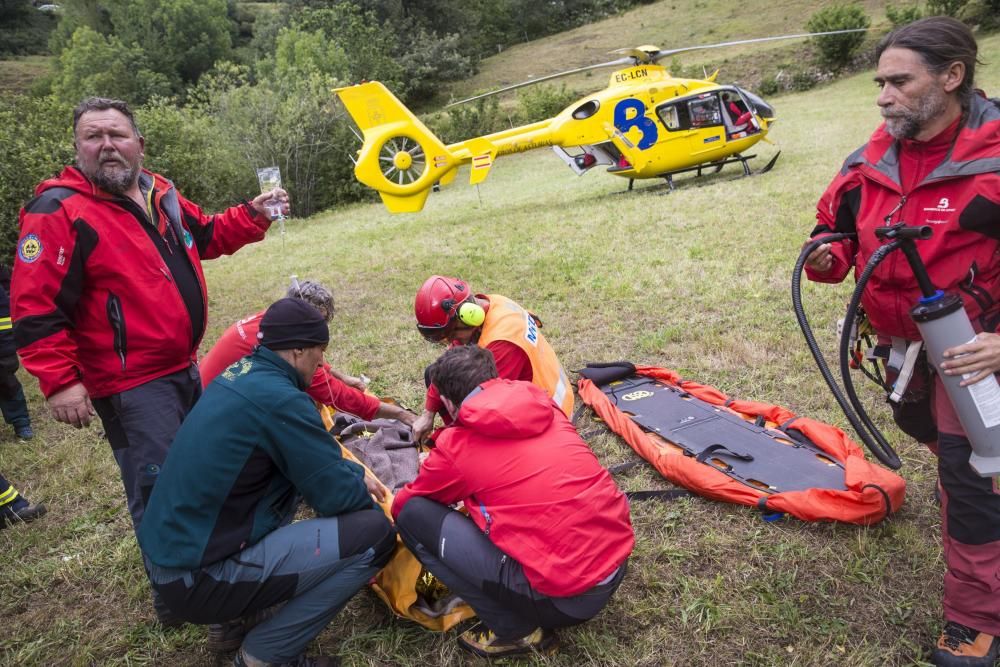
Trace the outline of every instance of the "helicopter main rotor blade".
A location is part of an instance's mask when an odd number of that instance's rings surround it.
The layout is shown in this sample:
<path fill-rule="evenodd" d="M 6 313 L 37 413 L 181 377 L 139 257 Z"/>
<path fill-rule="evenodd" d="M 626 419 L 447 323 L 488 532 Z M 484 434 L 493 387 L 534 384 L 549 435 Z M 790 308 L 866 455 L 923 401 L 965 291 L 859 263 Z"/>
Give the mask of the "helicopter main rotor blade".
<path fill-rule="evenodd" d="M 868 28 L 861 28 L 832 31 L 797 34 L 741 40 L 713 44 L 685 47 L 674 49 L 661 50 L 650 56 L 650 61 L 655 63 L 665 57 L 679 53 L 696 50 L 718 48 L 748 44 L 799 38 L 813 37 L 860 32 L 866 32 Z"/>
<path fill-rule="evenodd" d="M 614 53 L 628 53 L 629 55 L 612 61 L 591 65 L 540 77 L 471 97 L 449 103 L 443 108 L 448 108 L 542 82 L 596 69 L 626 65 L 634 66 L 649 63 L 655 63 L 665 57 L 683 52 L 781 40 L 861 32 L 867 32 L 866 28 L 797 34 L 739 40 L 735 41 L 662 50 L 654 52 L 638 49 L 620 49 Z"/>
<path fill-rule="evenodd" d="M 635 63 L 635 58 L 629 56 L 612 61 L 583 67 L 537 78 L 478 95 L 449 103 L 443 108 L 447 108 L 483 98 L 499 94 L 552 79 L 601 68 L 618 66 L 623 65 L 630 65 Z"/>

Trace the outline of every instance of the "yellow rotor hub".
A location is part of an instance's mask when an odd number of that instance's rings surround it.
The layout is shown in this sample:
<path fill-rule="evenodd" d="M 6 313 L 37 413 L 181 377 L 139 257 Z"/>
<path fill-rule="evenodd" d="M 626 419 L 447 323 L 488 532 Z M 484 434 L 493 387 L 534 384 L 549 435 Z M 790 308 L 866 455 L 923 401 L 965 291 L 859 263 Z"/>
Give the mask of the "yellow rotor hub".
<path fill-rule="evenodd" d="M 393 165 L 400 170 L 405 171 L 412 167 L 413 159 L 409 152 L 405 151 L 399 151 L 393 156 Z"/>

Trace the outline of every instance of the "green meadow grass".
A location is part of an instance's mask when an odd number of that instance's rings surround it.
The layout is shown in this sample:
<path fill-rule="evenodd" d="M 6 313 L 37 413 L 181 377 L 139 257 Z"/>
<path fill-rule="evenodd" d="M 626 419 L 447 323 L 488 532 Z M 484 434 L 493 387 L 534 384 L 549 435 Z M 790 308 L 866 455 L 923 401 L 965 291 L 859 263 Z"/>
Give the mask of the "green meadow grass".
<path fill-rule="evenodd" d="M 813 225 L 815 202 L 845 156 L 862 143 L 878 120 L 871 71 L 811 92 L 774 100 L 780 119 L 771 136 L 779 146 L 761 146 L 758 167 L 780 146 L 783 154 L 772 173 L 747 179 L 733 166 L 716 176 L 680 178 L 672 194 L 653 182 L 625 195 L 626 182 L 596 171 L 578 179 L 546 150 L 500 159 L 479 189 L 457 182 L 433 196 L 419 215 L 391 216 L 379 205 L 360 205 L 288 223 L 284 240 L 275 228 L 264 242 L 206 264 L 210 294 L 209 342 L 233 321 L 279 298 L 291 273 L 333 286 L 338 302 L 328 357 L 337 367 L 374 378 L 374 390 L 418 408 L 422 397 L 422 371 L 439 350 L 423 342 L 413 327 L 412 298 L 430 273 L 459 274 L 480 291 L 506 294 L 541 315 L 545 333 L 569 370 L 589 362 L 622 359 L 668 367 L 733 395 L 786 405 L 798 413 L 846 425 L 814 367 L 795 323 L 789 296 L 790 273 L 800 247 Z M 940 627 L 942 563 L 938 512 L 932 498 L 936 470 L 931 455 L 896 431 L 876 390 L 862 384 L 871 412 L 901 454 L 908 486 L 906 503 L 898 514 L 874 528 L 792 521 L 765 524 L 756 510 L 694 498 L 633 506 L 637 542 L 628 577 L 608 608 L 588 624 L 561 633 L 564 649 L 554 657 L 528 661 L 548 665 L 920 665 Z M 20 444 L 6 431 L 0 444 L 0 468 L 30 499 L 45 502 L 51 512 L 38 523 L 0 531 L 0 665 L 222 665 L 204 650 L 204 627 L 162 630 L 155 623 L 114 460 L 97 424 L 78 432 L 50 420 L 33 379 L 24 377 L 39 436 Z M 320 637 L 313 649 L 338 652 L 348 665 L 471 665 L 455 648 L 454 633 L 434 634 L 396 618 L 370 593 L 363 590 Z M 835 322 L 843 310 L 851 287 L 806 284 L 803 297 L 820 342 L 832 358 Z M 981 85 L 992 92 L 1000 87 L 1000 35 L 982 40 Z M 603 433 L 590 441 L 602 463 L 612 465 L 635 457 L 620 439 Z M 625 489 L 663 488 L 668 484 L 645 468 L 621 477 Z M 588 414 L 579 425 L 583 432 L 595 426 Z"/>
<path fill-rule="evenodd" d="M 5 60 L 0 60 L 0 94 L 13 94 L 25 92 L 40 78 L 51 74 L 55 60 L 53 56 L 34 55 L 28 56 L 11 57 Z"/>

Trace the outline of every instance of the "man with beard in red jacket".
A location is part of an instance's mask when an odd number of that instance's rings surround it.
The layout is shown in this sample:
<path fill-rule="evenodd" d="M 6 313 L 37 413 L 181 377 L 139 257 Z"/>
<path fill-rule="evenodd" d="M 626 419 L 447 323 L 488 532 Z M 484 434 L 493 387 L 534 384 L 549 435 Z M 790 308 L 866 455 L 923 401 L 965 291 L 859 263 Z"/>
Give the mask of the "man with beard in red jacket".
<path fill-rule="evenodd" d="M 543 390 L 528 382 L 499 379 L 491 351 L 477 346 L 452 347 L 430 367 L 429 374 L 454 422 L 442 430 L 416 479 L 396 494 L 392 509 L 401 538 L 427 569 L 472 606 L 483 623 L 459 636 L 458 643 L 464 649 L 486 658 L 536 651 L 545 653 L 555 651 L 558 641 L 551 629 L 579 624 L 599 614 L 623 580 L 634 541 L 627 500 L 555 402 Z M 469 517 L 447 506 L 463 500 Z"/>
<path fill-rule="evenodd" d="M 244 245 L 263 239 L 271 221 L 264 205 L 270 198 L 287 205 L 287 194 L 279 188 L 217 214 L 208 214 L 179 194 L 170 180 L 142 168 L 145 144 L 127 104 L 117 100 L 90 97 L 75 108 L 73 118 L 76 164 L 38 186 L 35 197 L 22 208 L 11 296 L 15 340 L 24 366 L 37 380 L 55 419 L 81 429 L 98 413 L 120 470 L 134 529 L 138 529 L 150 494 L 177 428 L 202 392 L 195 361 L 197 348 L 206 328 L 208 298 L 200 260 L 233 253 Z M 153 599 L 162 623 L 172 624 L 174 620 Z"/>
<path fill-rule="evenodd" d="M 819 282 L 840 282 L 854 269 L 859 274 L 883 241 L 873 233 L 876 227 L 900 222 L 933 228 L 933 236 L 916 244 L 934 286 L 947 292 L 960 293 L 977 335 L 973 341 L 944 351 L 943 374 L 964 376 L 964 386 L 977 383 L 1000 369 L 1000 216 L 1000 105 L 974 88 L 977 42 L 968 27 L 951 17 L 929 17 L 899 28 L 883 38 L 876 49 L 878 105 L 885 120 L 864 146 L 849 157 L 819 202 L 814 237 L 835 233 L 857 233 L 856 239 L 821 244 L 807 259 L 807 276 Z M 906 388 L 893 412 L 898 424 L 909 435 L 928 444 L 937 455 L 942 515 L 942 540 L 946 565 L 943 606 L 946 624 L 931 658 L 933 664 L 960 667 L 993 667 L 1000 651 L 1000 492 L 995 479 L 979 477 L 969 465 L 971 447 L 939 376 L 929 374 L 924 363 Z M 880 339 L 904 350 L 921 337 L 908 312 L 922 294 L 906 259 L 897 253 L 873 272 L 861 302 Z"/>

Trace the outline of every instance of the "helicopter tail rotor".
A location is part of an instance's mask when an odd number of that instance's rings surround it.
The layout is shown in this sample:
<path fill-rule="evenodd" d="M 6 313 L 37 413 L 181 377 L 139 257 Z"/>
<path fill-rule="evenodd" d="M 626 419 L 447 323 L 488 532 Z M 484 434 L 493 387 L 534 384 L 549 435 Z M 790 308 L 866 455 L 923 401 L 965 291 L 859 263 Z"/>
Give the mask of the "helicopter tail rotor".
<path fill-rule="evenodd" d="M 363 134 L 363 143 L 355 165 L 355 175 L 360 182 L 378 191 L 386 207 L 392 212 L 416 212 L 421 210 L 433 186 L 439 182 L 448 182 L 454 177 L 459 161 L 427 127 L 378 81 L 334 90 Z"/>

